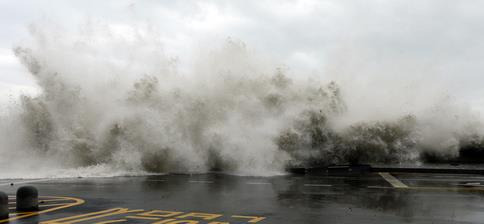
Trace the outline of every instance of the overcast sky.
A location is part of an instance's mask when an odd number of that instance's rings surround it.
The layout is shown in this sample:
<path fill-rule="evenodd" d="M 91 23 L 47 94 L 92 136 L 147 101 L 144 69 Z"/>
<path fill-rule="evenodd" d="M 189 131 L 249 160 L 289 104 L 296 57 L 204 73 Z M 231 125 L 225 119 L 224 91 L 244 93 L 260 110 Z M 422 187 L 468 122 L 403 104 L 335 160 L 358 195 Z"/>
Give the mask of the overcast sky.
<path fill-rule="evenodd" d="M 477 109 L 484 108 L 484 87 L 484 1 L 406 0 L 355 1 L 345 0 L 323 1 L 266 1 L 262 0 L 248 1 L 140 1 L 130 0 L 94 1 L 14 1 L 0 0 L 0 93 L 4 97 L 12 91 L 35 89 L 35 83 L 12 53 L 12 48 L 29 40 L 28 25 L 34 23 L 53 23 L 65 28 L 75 28 L 88 22 L 98 21 L 117 27 L 122 32 L 124 28 L 135 26 L 155 27 L 160 31 L 160 38 L 169 54 L 179 56 L 182 60 L 188 56 L 194 46 L 210 43 L 214 44 L 229 37 L 243 41 L 251 48 L 295 70 L 318 73 L 326 75 L 345 66 L 354 67 L 349 76 L 361 81 L 378 71 L 386 71 L 378 78 L 397 79 L 408 76 L 416 81 L 425 80 L 427 84 L 441 83 L 449 94 L 472 105 Z M 341 63 L 342 58 L 352 60 L 349 64 Z M 359 70 L 366 71 L 357 74 Z"/>

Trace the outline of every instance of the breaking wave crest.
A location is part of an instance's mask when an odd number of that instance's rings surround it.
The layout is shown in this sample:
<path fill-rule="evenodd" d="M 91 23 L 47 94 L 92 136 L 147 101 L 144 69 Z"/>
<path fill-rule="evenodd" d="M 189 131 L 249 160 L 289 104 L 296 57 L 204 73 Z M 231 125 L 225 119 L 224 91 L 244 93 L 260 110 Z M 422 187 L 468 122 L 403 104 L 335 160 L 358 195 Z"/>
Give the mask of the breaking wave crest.
<path fill-rule="evenodd" d="M 197 173 L 217 170 L 245 175 L 272 175 L 282 173 L 287 166 L 312 166 L 336 163 L 377 163 L 392 164 L 421 162 L 423 158 L 454 158 L 459 156 L 462 148 L 480 148 L 484 144 L 481 123 L 467 114 L 439 113 L 454 110 L 446 105 L 433 104 L 426 110 L 415 110 L 380 119 L 354 120 L 353 101 L 347 101 L 354 93 L 342 83 L 303 76 L 269 61 L 251 51 L 242 42 L 229 39 L 218 48 L 205 52 L 182 73 L 179 68 L 178 59 L 167 56 L 163 53 L 162 43 L 149 36 L 138 36 L 133 39 L 110 34 L 84 33 L 75 37 L 52 35 L 35 27 L 31 29 L 33 40 L 31 44 L 14 48 L 15 54 L 35 79 L 41 91 L 38 95 L 22 96 L 18 105 L 1 117 L 0 130 L 2 171 L 0 177 L 50 177 L 127 175 L 167 172 Z"/>

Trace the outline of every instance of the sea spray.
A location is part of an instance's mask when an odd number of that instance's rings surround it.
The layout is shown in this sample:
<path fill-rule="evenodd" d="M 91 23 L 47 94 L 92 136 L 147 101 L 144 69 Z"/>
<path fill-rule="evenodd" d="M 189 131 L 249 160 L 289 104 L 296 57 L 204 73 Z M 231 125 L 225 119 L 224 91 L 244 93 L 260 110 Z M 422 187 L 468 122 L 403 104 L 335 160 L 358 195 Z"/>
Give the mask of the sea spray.
<path fill-rule="evenodd" d="M 418 162 L 429 152 L 436 157 L 456 158 L 462 145 L 469 147 L 482 145 L 482 125 L 466 113 L 459 113 L 463 118 L 455 118 L 453 106 L 438 104 L 437 109 L 448 112 L 435 114 L 435 109 L 408 111 L 384 118 L 350 121 L 358 111 L 352 111 L 355 102 L 345 100 L 353 95 L 352 89 L 345 89 L 345 84 L 315 79 L 264 59 L 240 41 L 229 39 L 218 48 L 203 52 L 190 69 L 178 70 L 178 59 L 163 54 L 162 43 L 150 35 L 138 35 L 128 38 L 105 31 L 98 33 L 82 33 L 78 36 L 59 33 L 51 34 L 38 27 L 32 29 L 33 43 L 15 47 L 14 52 L 38 83 L 41 93 L 19 98 L 19 106 L 1 118 L 2 148 L 2 177 L 29 176 L 36 172 L 41 176 L 59 177 L 72 176 L 100 176 L 170 172 L 197 173 L 216 170 L 244 175 L 271 175 L 283 173 L 286 166 L 315 166 L 346 163 L 378 163 L 393 164 Z"/>

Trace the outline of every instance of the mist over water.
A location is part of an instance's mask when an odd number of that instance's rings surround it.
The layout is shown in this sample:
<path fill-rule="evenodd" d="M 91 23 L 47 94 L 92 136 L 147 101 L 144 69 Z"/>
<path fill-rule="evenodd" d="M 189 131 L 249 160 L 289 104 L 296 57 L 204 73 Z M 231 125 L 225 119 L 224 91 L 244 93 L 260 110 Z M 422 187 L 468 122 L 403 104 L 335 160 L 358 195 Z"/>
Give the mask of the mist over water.
<path fill-rule="evenodd" d="M 181 68 L 179 58 L 164 54 L 163 44 L 154 32 L 134 29 L 129 35 L 119 35 L 109 27 L 88 27 L 74 35 L 31 26 L 32 41 L 13 48 L 17 57 L 35 79 L 41 91 L 38 95 L 22 96 L 0 119 L 0 171 L 0 178 L 63 177 L 132 175 L 166 172 L 199 173 L 214 170 L 243 175 L 269 175 L 282 174 L 287 166 L 308 166 L 349 163 L 416 164 L 421 163 L 424 153 L 441 158 L 454 158 L 459 156 L 459 150 L 470 145 L 480 147 L 483 142 L 483 126 L 480 118 L 464 105 L 453 102 L 452 98 L 432 88 L 435 80 L 422 80 L 414 87 L 407 85 L 415 80 L 385 79 L 375 83 L 346 79 L 348 73 L 356 72 L 348 62 L 330 64 L 321 76 L 309 75 L 279 64 L 258 54 L 241 41 L 229 38 L 212 49 L 193 50 L 193 62 L 188 63 L 188 68 Z M 333 69 L 342 66 L 343 70 Z"/>

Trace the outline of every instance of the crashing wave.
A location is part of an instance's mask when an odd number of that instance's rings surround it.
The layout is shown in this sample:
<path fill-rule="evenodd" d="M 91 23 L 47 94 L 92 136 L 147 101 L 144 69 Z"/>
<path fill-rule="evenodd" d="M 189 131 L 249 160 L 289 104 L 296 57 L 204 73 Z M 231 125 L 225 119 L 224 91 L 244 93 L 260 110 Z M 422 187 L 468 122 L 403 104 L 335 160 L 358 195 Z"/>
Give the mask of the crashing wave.
<path fill-rule="evenodd" d="M 120 38 L 110 42 L 99 42 L 83 39 L 72 39 L 34 33 L 34 45 L 15 47 L 14 52 L 36 80 L 42 92 L 33 96 L 21 96 L 19 110 L 2 117 L 0 139 L 6 143 L 0 150 L 4 156 L 0 161 L 6 166 L 21 169 L 17 163 L 34 164 L 27 169 L 34 170 L 39 167 L 50 167 L 75 169 L 85 167 L 106 167 L 135 172 L 204 172 L 215 170 L 252 175 L 270 175 L 283 172 L 286 166 L 314 166 L 345 163 L 381 163 L 392 164 L 417 162 L 430 156 L 450 158 L 458 157 L 460 148 L 482 148 L 481 127 L 440 128 L 440 120 L 427 116 L 400 114 L 397 119 L 366 120 L 342 125 L 340 121 L 353 113 L 344 98 L 351 94 L 351 89 L 344 89 L 335 82 L 325 82 L 313 79 L 298 79 L 287 69 L 268 64 L 253 53 L 241 42 L 230 39 L 219 49 L 211 51 L 197 63 L 189 74 L 180 74 L 175 60 L 164 55 L 157 41 L 147 41 L 142 37 L 134 42 Z"/>

